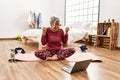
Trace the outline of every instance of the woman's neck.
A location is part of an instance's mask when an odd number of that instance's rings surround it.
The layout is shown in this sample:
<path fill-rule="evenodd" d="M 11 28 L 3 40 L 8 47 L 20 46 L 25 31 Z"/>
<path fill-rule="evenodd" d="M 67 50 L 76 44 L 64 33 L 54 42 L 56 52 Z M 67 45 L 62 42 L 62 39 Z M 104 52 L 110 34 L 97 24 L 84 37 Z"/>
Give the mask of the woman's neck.
<path fill-rule="evenodd" d="M 51 28 L 53 27 L 49 28 L 54 32 L 55 32 L 59 29 L 57 28 Z"/>

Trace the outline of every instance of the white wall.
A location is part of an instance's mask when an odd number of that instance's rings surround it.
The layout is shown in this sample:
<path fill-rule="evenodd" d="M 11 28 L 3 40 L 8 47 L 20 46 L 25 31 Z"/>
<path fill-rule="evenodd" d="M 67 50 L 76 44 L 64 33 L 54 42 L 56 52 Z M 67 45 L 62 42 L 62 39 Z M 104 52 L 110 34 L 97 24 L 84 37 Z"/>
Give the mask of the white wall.
<path fill-rule="evenodd" d="M 13 38 L 25 31 L 28 28 L 27 24 L 27 20 L 29 11 L 31 10 L 37 13 L 41 12 L 42 14 L 43 26 L 49 26 L 49 20 L 51 16 L 56 16 L 60 18 L 62 24 L 64 25 L 64 8 L 65 0 L 1 0 L 0 3 L 0 11 L 1 9 L 0 14 L 0 38 Z M 111 19 L 116 19 L 114 20 L 120 23 L 120 9 L 119 11 L 120 5 L 119 6 L 120 0 L 100 0 L 100 22 L 104 22 L 102 21 L 107 20 L 110 18 Z M 120 29 L 119 27 L 119 32 L 118 47 L 120 47 Z"/>
<path fill-rule="evenodd" d="M 104 22 L 102 21 L 110 19 L 115 19 L 116 22 L 119 22 L 119 25 L 120 25 L 120 10 L 119 11 L 120 7 L 120 0 L 100 0 L 100 22 Z M 120 26 L 119 27 L 119 31 L 118 40 L 118 47 L 120 47 Z"/>
<path fill-rule="evenodd" d="M 65 0 L 1 0 L 0 3 L 0 11 L 1 9 L 0 14 L 0 38 L 13 38 L 25 31 L 28 28 L 27 24 L 27 20 L 30 9 L 31 10 L 38 14 L 40 11 L 42 14 L 43 26 L 49 26 L 49 21 L 51 16 L 56 16 L 60 18 L 62 24 L 64 25 L 64 8 Z"/>

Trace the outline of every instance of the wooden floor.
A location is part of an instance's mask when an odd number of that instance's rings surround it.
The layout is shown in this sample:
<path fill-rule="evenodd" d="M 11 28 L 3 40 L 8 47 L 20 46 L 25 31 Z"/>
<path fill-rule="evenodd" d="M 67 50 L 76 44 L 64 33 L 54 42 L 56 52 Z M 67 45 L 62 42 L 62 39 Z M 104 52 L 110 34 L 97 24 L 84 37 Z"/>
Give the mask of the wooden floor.
<path fill-rule="evenodd" d="M 9 58 L 10 49 L 12 49 L 19 46 L 19 47 L 23 47 L 27 53 L 34 53 L 34 51 L 38 49 L 38 45 L 36 44 L 33 45 L 32 43 L 26 45 L 19 41 L 13 40 L 0 40 L 0 76 L 0 80 L 120 80 L 120 51 L 118 50 L 111 51 L 107 49 L 91 47 L 92 46 L 87 47 L 89 48 L 87 52 L 90 52 L 96 55 L 98 55 L 98 57 L 102 59 L 103 62 L 93 62 L 91 63 L 86 71 L 78 72 L 73 74 L 69 74 L 61 70 L 63 67 L 71 65 L 72 63 L 64 61 L 52 61 L 34 62 L 23 62 L 9 63 L 8 60 L 10 57 Z M 75 48 L 82 53 L 79 49 L 80 44 L 72 44 L 68 46 L 71 46 Z"/>

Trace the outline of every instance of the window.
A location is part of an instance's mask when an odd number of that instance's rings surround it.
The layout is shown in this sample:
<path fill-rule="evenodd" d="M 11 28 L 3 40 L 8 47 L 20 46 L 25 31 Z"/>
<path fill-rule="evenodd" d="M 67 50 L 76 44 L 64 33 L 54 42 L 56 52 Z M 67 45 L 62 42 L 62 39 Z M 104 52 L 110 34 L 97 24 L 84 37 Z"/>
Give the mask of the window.
<path fill-rule="evenodd" d="M 92 27 L 91 28 L 93 29 L 91 29 L 94 34 L 94 30 L 96 30 L 96 28 L 99 18 L 98 20 L 99 16 L 98 18 L 99 14 L 99 0 L 66 0 L 65 11 L 66 9 L 65 13 L 66 11 L 65 16 L 65 23 L 66 25 L 70 25 L 74 23 L 75 22 L 85 22 L 90 23 Z"/>

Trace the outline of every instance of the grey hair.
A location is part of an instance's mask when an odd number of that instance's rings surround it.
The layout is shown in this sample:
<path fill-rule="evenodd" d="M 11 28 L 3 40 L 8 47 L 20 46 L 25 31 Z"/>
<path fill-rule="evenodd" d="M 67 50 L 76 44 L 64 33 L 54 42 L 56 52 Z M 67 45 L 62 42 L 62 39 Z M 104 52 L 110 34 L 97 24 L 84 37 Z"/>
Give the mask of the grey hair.
<path fill-rule="evenodd" d="M 50 18 L 50 24 L 54 24 L 55 26 L 56 21 L 60 22 L 59 18 L 54 16 Z"/>

